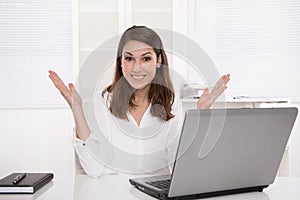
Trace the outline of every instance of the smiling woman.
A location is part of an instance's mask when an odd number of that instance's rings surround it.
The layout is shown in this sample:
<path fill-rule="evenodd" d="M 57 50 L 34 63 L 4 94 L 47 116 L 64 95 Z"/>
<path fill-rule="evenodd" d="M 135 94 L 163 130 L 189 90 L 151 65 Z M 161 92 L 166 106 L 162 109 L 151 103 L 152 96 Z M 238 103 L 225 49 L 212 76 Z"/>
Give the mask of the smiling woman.
<path fill-rule="evenodd" d="M 152 47 L 144 43 L 133 40 L 129 40 L 124 47 L 124 52 L 122 56 L 122 61 L 123 65 L 121 65 L 124 77 L 135 91 L 135 95 L 133 97 L 133 103 L 132 101 L 133 107 L 129 107 L 129 111 L 136 120 L 137 124 L 140 124 L 141 119 L 143 114 L 146 110 L 150 103 L 150 100 L 148 96 L 151 85 L 152 80 L 156 77 L 156 68 L 159 68 L 160 64 L 157 57 L 161 57 L 156 55 Z M 143 107 L 140 109 L 136 109 L 137 106 Z"/>
<path fill-rule="evenodd" d="M 71 107 L 74 117 L 76 129 L 75 148 L 80 162 L 87 174 L 95 176 L 110 172 L 109 168 L 119 171 L 134 173 L 169 173 L 169 167 L 174 161 L 176 149 L 182 122 L 181 105 L 175 97 L 169 73 L 169 67 L 167 57 L 161 39 L 155 31 L 143 26 L 133 26 L 125 31 L 119 42 L 117 53 L 114 78 L 111 84 L 100 93 L 96 92 L 90 106 L 89 119 L 84 115 L 81 97 L 71 82 L 67 87 L 55 72 L 49 71 L 51 79 Z M 223 93 L 229 80 L 229 74 L 221 77 L 212 91 L 205 90 L 198 103 L 198 108 L 209 108 L 218 96 Z"/>
<path fill-rule="evenodd" d="M 163 106 L 163 109 L 159 108 L 156 106 L 151 108 L 151 113 L 155 116 L 160 118 L 163 120 L 168 120 L 172 118 L 171 109 L 174 99 L 173 85 L 170 78 L 168 62 L 166 54 L 164 50 L 162 42 L 158 35 L 152 30 L 145 27 L 138 27 L 134 26 L 126 31 L 120 39 L 118 50 L 118 57 L 116 61 L 115 75 L 113 83 L 103 92 L 113 93 L 111 101 L 110 111 L 119 118 L 126 119 L 127 111 L 134 114 L 137 110 L 137 107 L 146 107 L 150 104 Z M 124 104 L 120 107 L 120 102 L 129 102 L 129 104 Z"/>

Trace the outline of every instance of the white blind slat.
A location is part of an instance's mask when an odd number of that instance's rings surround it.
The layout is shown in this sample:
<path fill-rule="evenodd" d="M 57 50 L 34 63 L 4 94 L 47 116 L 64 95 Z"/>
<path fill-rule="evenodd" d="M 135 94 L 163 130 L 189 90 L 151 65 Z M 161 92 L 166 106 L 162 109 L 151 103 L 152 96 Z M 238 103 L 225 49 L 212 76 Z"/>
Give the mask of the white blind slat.
<path fill-rule="evenodd" d="M 300 22 L 300 1 L 288 0 L 268 0 L 264 1 L 256 0 L 243 0 L 239 1 L 227 0 L 194 0 L 189 3 L 189 26 L 188 31 L 190 37 L 202 46 L 213 60 L 221 74 L 230 72 L 233 76 L 226 94 L 233 95 L 257 96 L 274 97 L 288 97 L 295 101 L 300 101 L 300 69 L 299 65 L 300 61 Z"/>
<path fill-rule="evenodd" d="M 48 70 L 51 69 L 55 70 L 68 82 L 72 81 L 73 74 L 72 35 L 72 0 L 45 0 L 41 1 L 33 0 L 0 0 L 0 98 L 0 108 L 37 108 L 66 107 L 67 105 L 60 96 L 48 77 Z"/>

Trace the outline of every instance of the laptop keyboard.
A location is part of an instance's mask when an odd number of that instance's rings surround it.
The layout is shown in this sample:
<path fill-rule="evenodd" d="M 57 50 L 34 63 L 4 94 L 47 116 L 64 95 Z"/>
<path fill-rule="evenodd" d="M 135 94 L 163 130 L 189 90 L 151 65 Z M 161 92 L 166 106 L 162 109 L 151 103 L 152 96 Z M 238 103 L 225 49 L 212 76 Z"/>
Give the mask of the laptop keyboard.
<path fill-rule="evenodd" d="M 169 179 L 167 180 L 163 180 L 155 181 L 145 182 L 150 185 L 151 185 L 160 189 L 167 190 L 169 189 L 170 183 L 171 180 Z"/>

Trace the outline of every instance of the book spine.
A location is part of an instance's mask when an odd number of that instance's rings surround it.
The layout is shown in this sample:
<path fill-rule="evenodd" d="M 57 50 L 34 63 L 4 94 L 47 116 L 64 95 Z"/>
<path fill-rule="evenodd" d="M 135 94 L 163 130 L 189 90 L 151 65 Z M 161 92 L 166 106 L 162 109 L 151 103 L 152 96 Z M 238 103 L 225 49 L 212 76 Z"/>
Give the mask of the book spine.
<path fill-rule="evenodd" d="M 53 173 L 49 174 L 42 179 L 40 181 L 33 185 L 33 192 L 35 192 L 48 183 L 53 179 L 53 174 L 51 174 Z"/>

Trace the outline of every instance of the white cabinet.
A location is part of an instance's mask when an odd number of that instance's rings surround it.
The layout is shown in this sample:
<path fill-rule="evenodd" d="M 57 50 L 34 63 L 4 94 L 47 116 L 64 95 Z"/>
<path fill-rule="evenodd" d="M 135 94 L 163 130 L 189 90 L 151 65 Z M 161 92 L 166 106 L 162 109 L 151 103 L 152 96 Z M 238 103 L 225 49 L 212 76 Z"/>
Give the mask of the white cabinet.
<path fill-rule="evenodd" d="M 90 53 L 95 50 L 98 46 L 106 40 L 115 35 L 119 33 L 119 0 L 102 1 L 104 0 L 78 0 L 78 21 L 79 43 L 79 62 L 81 67 Z"/>
<path fill-rule="evenodd" d="M 160 28 L 172 30 L 173 24 L 173 11 L 172 0 L 167 0 L 163 1 L 159 0 L 152 0 L 151 2 L 143 0 L 112 0 L 108 1 L 104 0 L 78 0 L 78 12 L 79 40 L 79 58 L 80 66 L 82 65 L 89 54 L 105 41 L 116 35 L 120 34 L 125 30 L 133 25 L 145 25 L 151 28 Z"/>
<path fill-rule="evenodd" d="M 150 2 L 145 0 L 112 0 L 108 1 L 104 0 L 78 0 L 78 49 L 80 70 L 87 69 L 88 73 L 92 73 L 96 74 L 98 69 L 102 71 L 96 83 L 92 76 L 93 74 L 88 75 L 88 77 L 80 78 L 79 83 L 79 90 L 82 92 L 86 91 L 94 87 L 101 90 L 110 84 L 113 78 L 115 61 L 117 54 L 118 39 L 111 39 L 117 36 L 120 36 L 125 30 L 133 25 L 144 25 L 150 28 L 156 28 L 172 30 L 173 26 L 173 0 L 168 0 L 162 1 L 158 0 L 154 0 Z M 97 70 L 91 67 L 91 62 L 93 66 L 97 66 Z M 107 58 L 109 61 L 100 63 Z M 85 88 L 87 84 L 89 88 Z M 172 59 L 170 55 L 169 60 Z"/>

